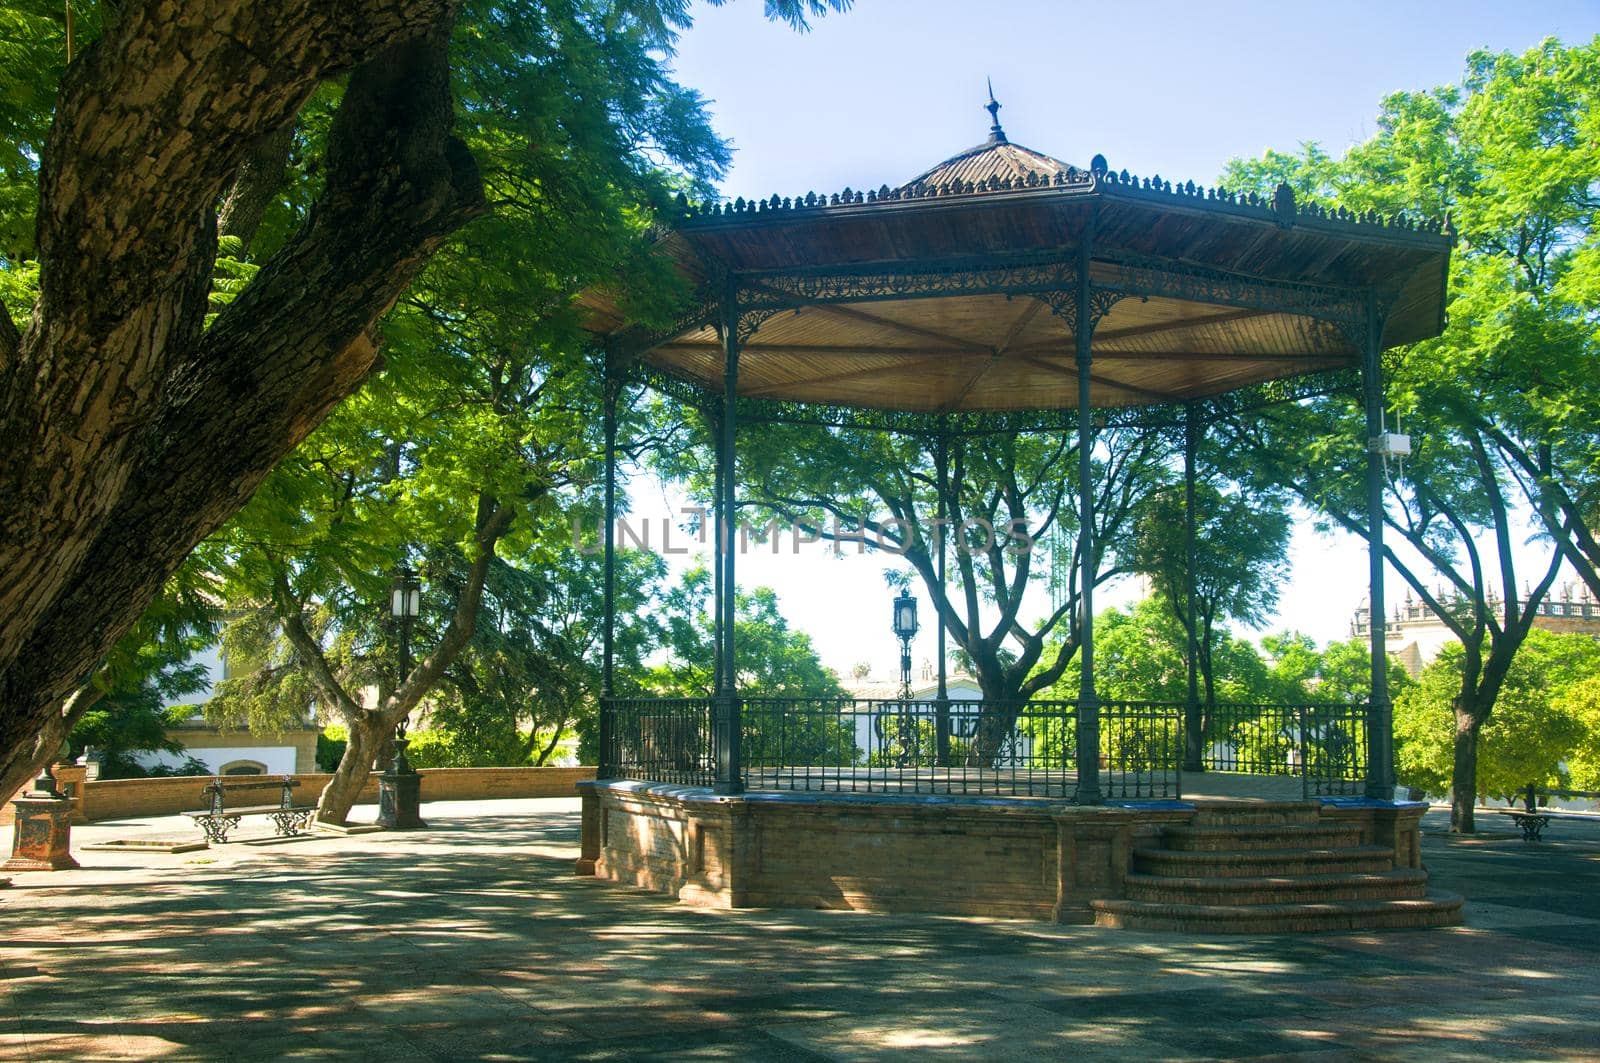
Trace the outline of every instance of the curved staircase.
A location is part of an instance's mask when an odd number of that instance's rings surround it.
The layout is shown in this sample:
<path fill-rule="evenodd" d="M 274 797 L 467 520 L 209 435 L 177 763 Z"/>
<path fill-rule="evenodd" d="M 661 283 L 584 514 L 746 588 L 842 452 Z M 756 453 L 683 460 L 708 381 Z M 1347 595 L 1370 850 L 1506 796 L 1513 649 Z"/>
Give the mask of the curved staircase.
<path fill-rule="evenodd" d="M 1286 804 L 1201 806 L 1191 824 L 1162 828 L 1159 848 L 1135 848 L 1123 898 L 1091 901 L 1097 926 L 1196 933 L 1262 933 L 1443 926 L 1461 923 L 1461 897 L 1428 889 L 1425 869 L 1396 866 L 1394 847 L 1364 843 L 1360 822 L 1323 818 L 1319 803 Z"/>

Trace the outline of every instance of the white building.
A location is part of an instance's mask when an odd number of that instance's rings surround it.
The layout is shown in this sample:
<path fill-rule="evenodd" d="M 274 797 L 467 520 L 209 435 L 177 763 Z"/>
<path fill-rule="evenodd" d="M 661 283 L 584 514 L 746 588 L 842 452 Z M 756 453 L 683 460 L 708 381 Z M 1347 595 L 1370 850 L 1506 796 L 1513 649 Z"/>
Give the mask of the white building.
<path fill-rule="evenodd" d="M 317 771 L 316 750 L 319 729 L 310 722 L 290 731 L 275 733 L 254 732 L 246 728 L 235 729 L 219 728 L 208 724 L 198 709 L 187 720 L 168 727 L 167 736 L 183 746 L 182 752 L 144 751 L 134 755 L 144 769 L 180 767 L 191 757 L 205 765 L 213 775 L 265 774 L 270 775 L 313 773 Z M 216 686 L 228 673 L 219 646 L 212 646 L 196 657 L 207 668 L 207 686 L 180 704 L 188 705 L 209 700 Z M 180 707 L 174 704 L 165 707 L 170 709 Z"/>
<path fill-rule="evenodd" d="M 899 683 L 870 678 L 843 683 L 848 694 L 858 701 L 874 702 L 873 711 L 860 711 L 853 717 L 856 747 L 868 756 L 894 742 L 903 715 L 900 709 L 902 691 Z M 981 714 L 982 690 L 977 680 L 966 672 L 956 671 L 947 675 L 946 690 L 950 706 L 950 733 L 953 740 L 970 742 L 976 733 Z M 933 719 L 933 707 L 928 704 L 937 698 L 938 684 L 931 665 L 924 662 L 920 678 L 913 682 L 910 693 L 916 719 L 920 721 Z M 1014 730 L 1008 751 L 994 767 L 1021 766 L 1030 760 L 1033 739 L 1019 729 Z"/>

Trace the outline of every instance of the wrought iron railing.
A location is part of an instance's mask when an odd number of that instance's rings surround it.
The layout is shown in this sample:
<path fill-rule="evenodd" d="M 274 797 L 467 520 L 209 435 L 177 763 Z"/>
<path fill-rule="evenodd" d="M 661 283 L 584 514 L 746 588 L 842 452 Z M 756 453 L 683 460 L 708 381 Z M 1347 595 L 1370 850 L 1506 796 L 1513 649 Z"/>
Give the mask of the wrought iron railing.
<path fill-rule="evenodd" d="M 714 785 L 717 746 L 713 724 L 714 701 L 709 697 L 690 698 L 605 699 L 600 710 L 608 715 L 602 763 L 608 777 L 701 786 Z"/>
<path fill-rule="evenodd" d="M 1101 775 L 1102 794 L 1113 800 L 1175 798 L 1181 796 L 1181 771 L 1183 755 L 1183 706 L 1167 703 L 1124 701 L 1108 701 L 1101 704 L 1099 712 Z"/>
<path fill-rule="evenodd" d="M 739 782 L 747 790 L 788 790 L 875 793 L 920 793 L 1073 798 L 1077 791 L 1076 752 L 1079 711 L 1075 701 L 1041 700 L 1022 702 L 747 697 L 739 699 L 740 731 Z M 1210 771 L 1299 778 L 1306 796 L 1361 793 L 1367 768 L 1365 704 L 1220 703 L 1206 713 L 1203 764 Z M 606 777 L 706 786 L 715 785 L 718 756 L 717 699 L 701 698 L 608 699 L 603 705 Z M 1181 796 L 1184 728 L 1182 704 L 1112 700 L 1099 705 L 1100 792 L 1109 800 L 1167 799 Z"/>
<path fill-rule="evenodd" d="M 748 790 L 794 790 L 876 793 L 922 793 L 1072 798 L 1076 791 L 1077 702 L 1068 701 L 998 702 L 829 698 L 756 698 L 740 698 L 741 783 Z M 611 699 L 604 703 L 607 776 L 710 787 L 716 778 L 715 700 L 710 698 Z M 1112 701 L 1101 707 L 1101 792 L 1112 798 L 1176 797 L 1180 794 L 1181 722 L 1179 706 Z"/>
<path fill-rule="evenodd" d="M 1203 760 L 1208 770 L 1299 777 L 1305 796 L 1361 793 L 1368 762 L 1366 727 L 1368 708 L 1364 703 L 1217 703 L 1207 714 Z"/>
<path fill-rule="evenodd" d="M 1075 787 L 1076 704 L 1049 700 L 1012 704 L 963 700 L 744 698 L 742 754 L 745 788 L 1070 797 Z"/>

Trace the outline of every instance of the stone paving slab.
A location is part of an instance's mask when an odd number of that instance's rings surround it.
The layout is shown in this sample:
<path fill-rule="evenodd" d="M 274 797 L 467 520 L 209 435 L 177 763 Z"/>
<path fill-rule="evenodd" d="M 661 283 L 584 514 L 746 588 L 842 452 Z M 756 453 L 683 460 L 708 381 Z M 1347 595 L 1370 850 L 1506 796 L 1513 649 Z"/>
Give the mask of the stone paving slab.
<path fill-rule="evenodd" d="M 20 873 L 0 896 L 0 1059 L 748 1060 L 1008 1059 L 1137 1060 L 1600 1060 L 1600 828 L 1578 823 L 1544 844 L 1511 835 L 1451 838 L 1437 812 L 1425 820 L 1424 857 L 1438 886 L 1467 896 L 1466 926 L 1444 930 L 1207 938 L 991 919 L 794 911 L 710 912 L 573 875 L 579 812 L 573 799 L 429 804 L 429 832 L 321 836 L 286 846 L 219 845 L 198 854 L 83 852 L 80 872 Z M 169 818 L 75 828 L 76 840 L 182 833 Z"/>

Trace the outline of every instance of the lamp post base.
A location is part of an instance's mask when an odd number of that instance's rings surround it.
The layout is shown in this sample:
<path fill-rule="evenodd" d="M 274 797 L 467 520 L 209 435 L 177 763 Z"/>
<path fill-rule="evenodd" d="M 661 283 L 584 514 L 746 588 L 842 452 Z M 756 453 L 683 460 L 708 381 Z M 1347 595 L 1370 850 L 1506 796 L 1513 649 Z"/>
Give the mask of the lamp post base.
<path fill-rule="evenodd" d="M 74 804 L 69 798 L 26 796 L 17 798 L 12 802 L 15 812 L 13 849 L 10 858 L 0 865 L 0 871 L 52 871 L 78 868 L 78 864 L 70 853 L 70 821 Z"/>
<path fill-rule="evenodd" d="M 427 825 L 420 819 L 420 774 L 410 766 L 405 756 L 406 741 L 402 739 L 396 742 L 396 754 L 390 769 L 379 777 L 379 811 L 375 823 L 386 829 L 424 829 Z"/>

